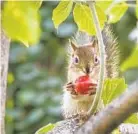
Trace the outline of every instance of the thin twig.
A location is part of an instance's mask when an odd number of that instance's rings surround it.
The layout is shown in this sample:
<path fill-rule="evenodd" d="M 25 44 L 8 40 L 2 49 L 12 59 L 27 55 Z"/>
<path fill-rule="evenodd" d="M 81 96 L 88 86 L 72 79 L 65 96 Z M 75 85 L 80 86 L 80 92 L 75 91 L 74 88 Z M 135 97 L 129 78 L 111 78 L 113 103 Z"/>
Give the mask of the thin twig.
<path fill-rule="evenodd" d="M 93 112 L 95 112 L 100 101 L 101 100 L 102 90 L 104 80 L 105 68 L 105 50 L 102 36 L 100 28 L 100 26 L 97 14 L 95 7 L 95 6 L 94 2 L 89 2 L 89 6 L 91 9 L 93 17 L 94 23 L 96 30 L 98 40 L 98 44 L 100 56 L 100 65 L 99 80 L 98 85 L 95 97 L 91 107 L 88 112 L 88 115 L 93 114 L 95 113 Z"/>

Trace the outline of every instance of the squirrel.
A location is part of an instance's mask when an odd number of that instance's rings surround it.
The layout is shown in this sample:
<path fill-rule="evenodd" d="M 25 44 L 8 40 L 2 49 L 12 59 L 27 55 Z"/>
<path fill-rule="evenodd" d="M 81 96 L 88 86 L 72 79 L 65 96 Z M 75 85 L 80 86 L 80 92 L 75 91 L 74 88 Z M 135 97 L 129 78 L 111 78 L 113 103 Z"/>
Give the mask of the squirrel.
<path fill-rule="evenodd" d="M 89 89 L 89 93 L 86 95 L 81 95 L 75 92 L 74 87 L 74 83 L 77 78 L 81 76 L 86 75 L 90 76 L 94 82 L 98 84 L 99 71 L 100 67 L 99 51 L 98 46 L 98 41 L 96 37 L 97 36 L 91 36 L 89 35 L 85 32 L 81 32 L 79 31 L 70 43 L 69 53 L 67 73 L 67 84 L 65 84 L 63 92 L 63 103 L 62 107 L 63 111 L 63 116 L 66 118 L 70 118 L 74 116 L 74 115 L 78 115 L 82 113 L 87 113 L 87 112 L 92 104 L 96 91 L 96 86 L 90 87 Z M 115 78 L 119 76 L 119 54 L 118 45 L 113 35 L 110 27 L 106 25 L 102 32 L 103 42 L 104 42 L 106 55 L 104 56 L 106 57 L 105 61 L 106 67 L 105 74 L 104 78 Z M 97 111 L 98 111 L 103 108 L 103 106 L 102 102 L 99 103 Z"/>

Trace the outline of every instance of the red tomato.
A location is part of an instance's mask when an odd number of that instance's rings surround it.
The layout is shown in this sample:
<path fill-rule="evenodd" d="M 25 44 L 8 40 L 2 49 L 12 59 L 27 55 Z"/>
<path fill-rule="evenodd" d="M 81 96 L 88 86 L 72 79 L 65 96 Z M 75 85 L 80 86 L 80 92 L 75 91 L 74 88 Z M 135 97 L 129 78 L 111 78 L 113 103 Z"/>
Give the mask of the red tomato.
<path fill-rule="evenodd" d="M 91 80 L 89 76 L 83 76 L 79 77 L 77 80 L 76 78 L 75 85 L 75 90 L 77 93 L 84 94 L 88 94 L 89 88 L 91 86 L 95 85 L 95 84 L 91 82 Z"/>

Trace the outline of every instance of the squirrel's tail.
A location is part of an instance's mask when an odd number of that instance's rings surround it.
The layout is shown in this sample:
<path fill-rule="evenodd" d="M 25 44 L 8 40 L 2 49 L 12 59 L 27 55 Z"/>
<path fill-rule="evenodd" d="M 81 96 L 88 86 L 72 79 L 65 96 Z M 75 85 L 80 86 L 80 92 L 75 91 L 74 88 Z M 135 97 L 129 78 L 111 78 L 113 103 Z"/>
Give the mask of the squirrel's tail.
<path fill-rule="evenodd" d="M 119 72 L 120 54 L 117 42 L 116 39 L 118 38 L 115 38 L 111 30 L 111 27 L 110 26 L 106 26 L 102 32 L 102 35 L 105 46 L 106 56 L 106 63 L 107 77 L 111 78 L 115 78 L 119 76 Z"/>

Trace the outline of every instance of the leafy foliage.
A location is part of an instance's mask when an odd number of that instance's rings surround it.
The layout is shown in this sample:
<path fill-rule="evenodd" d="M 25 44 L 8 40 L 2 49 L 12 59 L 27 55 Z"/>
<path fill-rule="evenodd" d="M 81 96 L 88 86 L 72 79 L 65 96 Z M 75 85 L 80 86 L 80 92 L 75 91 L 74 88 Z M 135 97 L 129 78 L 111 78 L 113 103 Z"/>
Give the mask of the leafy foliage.
<path fill-rule="evenodd" d="M 128 8 L 128 5 L 124 2 L 114 3 L 112 2 L 114 1 L 110 0 L 105 2 L 101 1 L 96 1 L 95 7 L 96 9 L 100 24 L 101 29 L 103 29 L 104 25 L 107 20 L 106 15 L 110 16 L 108 17 L 108 22 L 111 23 L 115 23 L 121 19 L 121 18 L 124 14 Z M 74 7 L 73 12 L 74 19 L 80 31 L 84 31 L 90 34 L 91 35 L 95 35 L 96 33 L 95 28 L 93 22 L 93 17 L 91 11 L 91 10 L 88 5 L 84 4 L 83 4 L 80 2 L 76 2 Z M 68 17 L 71 11 L 73 3 L 72 1 L 61 1 L 58 6 L 54 9 L 53 14 L 53 21 L 55 25 L 56 28 Z"/>
<path fill-rule="evenodd" d="M 126 123 L 138 124 L 138 113 L 134 113 L 136 114 L 132 114 L 125 122 Z"/>
<path fill-rule="evenodd" d="M 75 31 L 75 27 L 72 22 L 70 18 L 64 26 L 58 29 L 64 34 L 57 37 L 57 33 L 52 22 L 52 12 L 58 2 L 52 1 L 45 1 L 42 5 L 39 11 L 41 19 L 41 28 L 42 32 L 39 43 L 28 48 L 25 47 L 18 42 L 11 42 L 9 62 L 9 71 L 7 95 L 6 112 L 6 134 L 29 134 L 34 133 L 40 128 L 50 122 L 53 123 L 58 121 L 62 119 L 61 114 L 61 103 L 62 87 L 66 79 L 65 72 L 65 59 L 66 51 L 65 47 L 66 43 L 65 42 L 68 37 L 72 36 L 71 34 Z M 72 29 L 68 29 L 68 27 L 72 27 Z"/>
<path fill-rule="evenodd" d="M 74 15 L 74 19 L 77 25 L 78 25 L 78 29 L 81 31 L 84 31 L 90 34 L 91 35 L 95 35 L 96 33 L 95 28 L 93 24 L 93 19 L 92 15 L 91 10 L 87 5 L 83 5 L 80 3 L 79 5 L 77 2 L 74 8 L 73 15 Z M 100 25 L 102 29 L 104 25 L 105 20 L 106 22 L 106 17 L 105 15 L 99 7 L 100 6 L 96 6 L 96 10 L 100 21 Z"/>
<path fill-rule="evenodd" d="M 32 3 L 31 2 L 32 6 L 34 6 L 34 7 L 37 11 L 40 7 L 42 3 L 42 0 L 37 0 L 39 1 L 36 1 Z"/>
<path fill-rule="evenodd" d="M 72 9 L 73 3 L 73 1 L 61 1 L 55 9 L 53 10 L 53 14 L 52 19 L 56 28 L 58 28 L 58 27 L 69 15 Z"/>
<path fill-rule="evenodd" d="M 120 134 L 119 130 L 117 129 L 116 129 L 111 133 L 114 134 Z"/>
<path fill-rule="evenodd" d="M 77 25 L 78 25 L 78 29 L 82 31 L 85 31 L 86 33 L 86 31 L 90 34 L 95 34 L 96 32 L 94 27 L 93 22 L 91 11 L 89 7 L 85 5 L 79 4 L 77 2 L 77 5 L 76 3 L 73 11 L 74 19 Z"/>
<path fill-rule="evenodd" d="M 12 40 L 16 40 L 20 41 L 26 45 L 27 46 L 31 44 L 34 44 L 38 42 L 40 35 L 40 29 L 39 25 L 40 21 L 39 18 L 38 13 L 37 11 L 41 4 L 41 2 L 37 2 L 23 1 L 6 1 L 4 5 L 4 9 L 2 13 L 2 25 L 6 33 Z M 10 26 L 9 24 L 10 22 Z"/>
<path fill-rule="evenodd" d="M 14 77 L 12 73 L 10 72 L 9 71 L 7 78 L 8 84 L 12 84 L 14 81 Z"/>
<path fill-rule="evenodd" d="M 121 3 L 114 4 L 112 8 L 111 7 L 111 11 L 110 9 L 107 14 L 109 15 L 108 23 L 115 23 L 120 20 L 128 8 L 128 6 L 125 2 L 121 2 Z"/>
<path fill-rule="evenodd" d="M 39 129 L 35 134 L 45 134 L 50 131 L 55 127 L 55 125 L 50 123 L 50 124 L 47 125 Z"/>
<path fill-rule="evenodd" d="M 123 93 L 127 86 L 126 87 L 125 80 L 122 78 L 116 78 L 114 79 L 109 79 L 105 80 L 105 81 L 102 93 L 102 99 L 104 103 L 104 105 L 107 105 L 108 104 L 114 99 L 122 93 Z"/>
<path fill-rule="evenodd" d="M 104 84 L 103 94 L 102 95 L 102 99 L 104 103 L 104 105 L 107 105 L 108 104 L 114 99 L 122 93 L 123 93 L 126 88 L 127 88 L 127 84 L 126 86 L 125 81 L 123 78 L 117 79 L 118 78 L 114 79 L 107 79 Z M 124 122 L 127 123 L 138 124 L 138 114 L 136 113 L 134 114 L 133 114 Z M 114 134 L 118 133 L 118 130 L 116 130 L 112 133 L 116 133 Z"/>
<path fill-rule="evenodd" d="M 107 0 L 109 1 L 96 1 L 96 5 L 100 7 L 103 11 L 104 12 L 106 13 L 106 11 L 110 6 L 112 2 L 112 0 Z"/>
<path fill-rule="evenodd" d="M 125 70 L 129 69 L 138 67 L 138 47 L 137 45 L 133 52 L 128 58 L 121 66 L 121 70 L 123 71 L 127 71 Z"/>
<path fill-rule="evenodd" d="M 96 34 L 95 29 L 93 24 L 93 20 L 91 12 L 91 10 L 88 6 L 83 4 L 80 2 L 81 3 L 76 3 L 74 8 L 73 13 L 74 19 L 76 23 L 78 26 L 79 30 L 87 32 L 92 35 Z M 72 1 L 61 1 L 58 6 L 54 9 L 53 14 L 53 15 L 52 19 L 56 28 L 68 17 L 71 11 L 73 3 Z M 99 5 L 96 5 L 96 7 L 97 13 L 100 21 L 100 25 L 102 29 L 106 20 L 106 16 L 102 10 Z"/>

